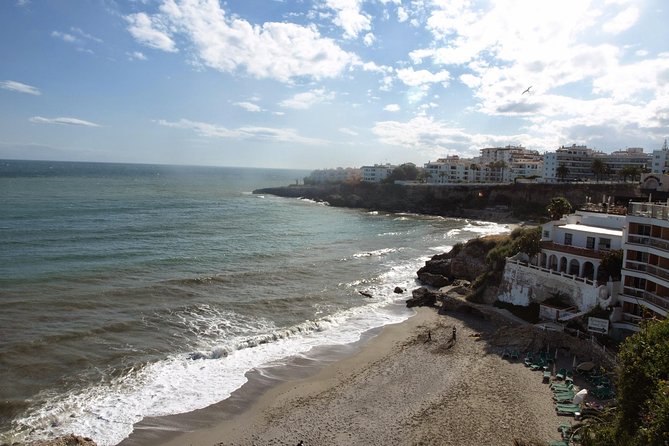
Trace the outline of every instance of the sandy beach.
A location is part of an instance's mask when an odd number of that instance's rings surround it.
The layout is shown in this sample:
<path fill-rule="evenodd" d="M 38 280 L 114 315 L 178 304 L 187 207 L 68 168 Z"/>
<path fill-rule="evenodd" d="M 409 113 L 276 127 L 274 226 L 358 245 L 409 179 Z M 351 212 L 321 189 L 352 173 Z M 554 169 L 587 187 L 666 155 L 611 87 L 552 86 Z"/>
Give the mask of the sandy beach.
<path fill-rule="evenodd" d="M 498 445 L 513 444 L 514 438 L 544 442 L 560 438 L 556 426 L 568 420 L 555 414 L 548 385 L 542 383 L 542 375 L 525 367 L 520 360 L 510 361 L 499 356 L 499 349 L 488 342 L 497 327 L 479 316 L 462 313 L 440 316 L 434 308 L 419 308 L 416 315 L 403 323 L 387 326 L 355 353 L 322 369 L 310 377 L 287 381 L 267 389 L 247 407 L 214 427 L 198 429 L 158 443 L 165 446 L 260 445 L 296 445 L 302 440 L 304 445 Z M 457 331 L 457 341 L 451 342 L 453 326 Z"/>

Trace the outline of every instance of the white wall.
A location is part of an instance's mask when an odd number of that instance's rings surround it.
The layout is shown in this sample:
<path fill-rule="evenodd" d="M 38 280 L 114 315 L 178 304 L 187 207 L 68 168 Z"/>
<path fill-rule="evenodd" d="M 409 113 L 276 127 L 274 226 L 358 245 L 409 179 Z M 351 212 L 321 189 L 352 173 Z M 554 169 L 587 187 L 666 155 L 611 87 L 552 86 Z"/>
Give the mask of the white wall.
<path fill-rule="evenodd" d="M 609 295 L 604 285 L 598 287 L 563 276 L 545 272 L 507 261 L 505 267 L 502 281 L 500 285 L 498 297 L 500 301 L 522 306 L 526 306 L 533 301 L 540 303 L 547 299 L 557 292 L 564 293 L 570 296 L 573 304 L 578 307 L 580 311 L 586 311 L 596 306 L 600 300 L 600 294 L 605 300 Z"/>

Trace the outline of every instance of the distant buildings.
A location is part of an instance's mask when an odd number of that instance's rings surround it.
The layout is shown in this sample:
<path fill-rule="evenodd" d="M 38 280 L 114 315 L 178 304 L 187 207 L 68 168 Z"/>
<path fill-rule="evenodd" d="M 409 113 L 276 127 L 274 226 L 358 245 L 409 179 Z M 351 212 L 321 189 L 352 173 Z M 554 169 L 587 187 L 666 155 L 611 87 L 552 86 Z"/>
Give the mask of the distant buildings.
<path fill-rule="evenodd" d="M 387 178 L 397 166 L 389 164 L 374 164 L 376 165 L 364 166 L 361 167 L 362 175 L 362 181 L 364 182 L 377 183 L 381 182 Z"/>
<path fill-rule="evenodd" d="M 519 180 L 541 182 L 559 182 L 639 179 L 640 175 L 651 170 L 656 174 L 669 173 L 669 148 L 666 141 L 661 149 L 650 154 L 644 153 L 644 148 L 629 148 L 608 153 L 594 150 L 582 145 L 561 146 L 553 152 L 540 153 L 521 146 L 490 147 L 481 149 L 478 157 L 466 158 L 455 155 L 451 155 L 424 163 L 422 181 L 429 184 L 492 183 L 511 183 Z M 351 182 L 359 181 L 377 183 L 384 181 L 398 166 L 386 163 L 363 166 L 359 169 L 325 169 L 312 172 L 307 181 L 314 183 Z"/>
<path fill-rule="evenodd" d="M 312 171 L 309 176 L 305 178 L 305 184 L 318 184 L 341 183 L 350 183 L 359 182 L 361 179 L 361 169 L 355 168 L 342 168 L 341 167 L 334 169 L 325 169 Z"/>

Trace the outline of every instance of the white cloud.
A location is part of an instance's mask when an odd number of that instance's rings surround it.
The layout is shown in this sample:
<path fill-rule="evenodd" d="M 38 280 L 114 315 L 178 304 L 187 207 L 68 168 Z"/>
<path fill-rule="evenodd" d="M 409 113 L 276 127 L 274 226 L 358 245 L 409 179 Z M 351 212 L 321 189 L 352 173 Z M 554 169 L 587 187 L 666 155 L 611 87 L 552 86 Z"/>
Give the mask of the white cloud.
<path fill-rule="evenodd" d="M 406 10 L 401 6 L 400 5 L 397 9 L 397 12 L 398 22 L 402 23 L 408 20 L 409 16 Z"/>
<path fill-rule="evenodd" d="M 363 41 L 366 46 L 371 46 L 375 41 L 376 40 L 374 34 L 372 33 L 368 33 L 364 36 Z"/>
<path fill-rule="evenodd" d="M 412 66 L 408 68 L 397 70 L 397 76 L 406 85 L 414 87 L 418 87 L 435 83 L 440 83 L 445 86 L 447 86 L 450 79 L 450 73 L 444 70 L 437 73 L 432 73 L 427 70 L 421 70 L 415 71 Z"/>
<path fill-rule="evenodd" d="M 387 104 L 383 109 L 384 111 L 395 112 L 399 111 L 400 110 L 400 106 L 397 104 Z"/>
<path fill-rule="evenodd" d="M 0 81 L 0 88 L 7 90 L 16 92 L 29 94 L 34 95 L 42 95 L 39 89 L 35 87 L 29 85 L 14 81 L 10 80 Z"/>
<path fill-rule="evenodd" d="M 339 132 L 352 136 L 359 136 L 359 133 L 355 131 L 348 128 L 338 128 Z"/>
<path fill-rule="evenodd" d="M 71 27 L 70 30 L 71 31 L 85 38 L 85 39 L 93 41 L 99 43 L 103 43 L 102 39 L 96 37 L 83 31 L 83 30 L 77 27 Z"/>
<path fill-rule="evenodd" d="M 135 51 L 131 53 L 126 53 L 128 56 L 130 60 L 140 60 L 144 61 L 148 59 L 147 58 L 143 53 L 138 51 Z"/>
<path fill-rule="evenodd" d="M 283 107 L 295 109 L 307 109 L 312 107 L 313 105 L 334 99 L 335 95 L 333 92 L 328 92 L 324 89 L 316 89 L 307 92 L 295 94 L 292 98 L 281 101 L 279 105 Z"/>
<path fill-rule="evenodd" d="M 78 43 L 81 41 L 71 34 L 58 31 L 52 31 L 51 36 L 62 40 L 69 43 Z"/>
<path fill-rule="evenodd" d="M 639 20 L 640 13 L 637 7 L 630 7 L 623 11 L 622 11 L 609 21 L 603 24 L 602 29 L 606 32 L 616 34 L 625 31 L 634 25 Z"/>
<path fill-rule="evenodd" d="M 243 101 L 245 102 L 235 102 L 232 104 L 251 112 L 259 112 L 263 111 L 263 109 L 255 103 L 249 102 Z"/>
<path fill-rule="evenodd" d="M 404 147 L 420 151 L 422 153 L 434 153 L 438 154 L 450 149 L 458 149 L 459 152 L 474 156 L 478 154 L 478 147 L 483 145 L 493 137 L 485 135 L 470 134 L 461 128 L 453 127 L 443 122 L 435 121 L 432 117 L 418 116 L 407 122 L 390 121 L 376 122 L 372 130 L 382 143 Z"/>
<path fill-rule="evenodd" d="M 344 38 L 351 39 L 356 38 L 360 33 L 371 30 L 371 20 L 369 16 L 361 12 L 361 0 L 326 0 L 326 5 L 335 11 L 336 15 L 334 23 L 339 26 L 344 30 Z"/>
<path fill-rule="evenodd" d="M 295 129 L 284 129 L 254 126 L 247 126 L 234 129 L 229 129 L 219 125 L 182 119 L 176 122 L 172 122 L 164 120 L 157 120 L 156 123 L 163 126 L 194 131 L 202 136 L 214 138 L 239 139 L 255 139 L 304 144 L 313 145 L 319 145 L 327 143 L 320 139 L 304 137 L 298 134 Z"/>
<path fill-rule="evenodd" d="M 92 122 L 76 118 L 68 117 L 47 118 L 38 116 L 30 117 L 29 121 L 33 123 L 40 124 L 53 124 L 75 126 L 98 127 L 101 125 Z"/>
<path fill-rule="evenodd" d="M 356 56 L 343 50 L 331 39 L 322 37 L 314 25 L 304 26 L 291 23 L 267 22 L 261 25 L 254 25 L 240 18 L 228 18 L 217 0 L 164 0 L 158 13 L 152 16 L 142 13 L 130 15 L 126 19 L 131 23 L 130 32 L 140 42 L 165 51 L 177 51 L 173 37 L 180 36 L 191 46 L 195 60 L 204 65 L 223 72 L 234 72 L 241 68 L 256 78 L 270 78 L 285 82 L 292 82 L 295 78 L 306 77 L 317 79 L 336 77 L 347 67 L 359 62 Z"/>
<path fill-rule="evenodd" d="M 134 38 L 143 44 L 155 49 L 162 50 L 168 52 L 178 52 L 175 43 L 168 34 L 166 26 L 161 22 L 160 18 L 152 18 L 144 13 L 137 13 L 126 16 L 126 19 L 129 24 L 128 30 Z"/>

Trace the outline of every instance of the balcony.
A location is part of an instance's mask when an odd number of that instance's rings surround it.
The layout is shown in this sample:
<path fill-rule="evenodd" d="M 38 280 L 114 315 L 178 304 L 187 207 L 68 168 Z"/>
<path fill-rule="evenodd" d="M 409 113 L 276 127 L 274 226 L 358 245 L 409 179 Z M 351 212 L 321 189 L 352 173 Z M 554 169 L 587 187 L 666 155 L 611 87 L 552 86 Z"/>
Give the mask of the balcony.
<path fill-rule="evenodd" d="M 655 276 L 661 279 L 669 281 L 669 271 L 657 266 L 641 262 L 631 261 L 627 261 L 624 268 L 629 270 L 634 271 L 646 272 Z"/>
<path fill-rule="evenodd" d="M 555 244 L 557 243 L 546 241 L 542 241 L 541 246 L 542 250 L 551 250 L 565 253 L 574 255 L 596 259 L 601 259 L 607 251 L 603 250 L 596 251 L 592 249 L 583 248 L 567 245 Z"/>
<path fill-rule="evenodd" d="M 669 242 L 662 240 L 649 237 L 651 236 L 629 234 L 627 241 L 628 243 L 633 244 L 649 246 L 660 249 L 665 251 L 669 251 Z"/>
<path fill-rule="evenodd" d="M 660 296 L 651 292 L 634 288 L 628 287 L 624 287 L 624 295 L 628 297 L 645 301 L 663 309 L 665 311 L 669 311 L 669 298 Z"/>
<path fill-rule="evenodd" d="M 640 217 L 644 217 L 665 220 L 669 220 L 669 208 L 666 204 L 646 203 L 634 202 L 629 204 L 628 211 L 628 215 Z"/>

